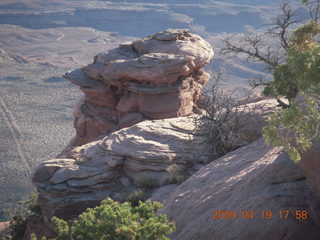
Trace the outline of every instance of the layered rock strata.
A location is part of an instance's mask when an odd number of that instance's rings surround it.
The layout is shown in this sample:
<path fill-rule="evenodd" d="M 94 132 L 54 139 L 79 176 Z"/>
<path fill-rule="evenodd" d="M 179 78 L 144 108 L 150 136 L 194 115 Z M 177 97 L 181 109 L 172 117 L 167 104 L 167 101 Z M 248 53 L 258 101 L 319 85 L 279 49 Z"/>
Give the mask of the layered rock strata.
<path fill-rule="evenodd" d="M 68 158 L 55 159 L 43 162 L 36 170 L 32 179 L 37 188 L 44 217 L 48 221 L 51 217 L 56 216 L 68 219 L 76 216 L 87 208 L 98 205 L 100 201 L 108 197 L 121 201 L 127 200 L 129 194 L 140 188 L 150 189 L 181 180 L 179 178 L 186 177 L 193 173 L 206 163 L 210 156 L 204 132 L 199 129 L 195 131 L 194 120 L 186 117 L 162 120 L 144 121 L 129 128 L 125 128 L 113 133 L 104 139 L 74 148 L 69 154 Z"/>
<path fill-rule="evenodd" d="M 88 207 L 97 206 L 104 198 L 109 197 L 121 201 L 128 200 L 130 194 L 141 189 L 151 194 L 156 189 L 161 186 L 183 181 L 210 161 L 213 161 L 207 137 L 208 122 L 204 118 L 196 120 L 200 116 L 192 115 L 192 116 L 159 120 L 150 120 L 141 122 L 133 126 L 112 133 L 103 139 L 79 146 L 68 152 L 63 158 L 46 161 L 37 168 L 33 176 L 33 181 L 38 190 L 43 213 L 48 221 L 53 215 L 68 219 L 76 216 Z M 240 147 L 261 137 L 261 128 L 268 112 L 275 108 L 277 101 L 269 100 L 264 100 L 246 105 L 245 109 L 252 107 L 257 108 L 261 111 L 243 113 L 239 119 L 241 128 L 238 132 L 242 138 L 235 142 L 235 147 Z"/>
<path fill-rule="evenodd" d="M 75 146 L 84 144 L 96 139 L 101 134 L 115 131 L 130 126 L 147 119 L 163 119 L 190 115 L 200 95 L 200 91 L 209 78 L 209 74 L 205 73 L 202 68 L 213 58 L 213 51 L 210 44 L 197 35 L 191 33 L 187 30 L 177 30 L 169 29 L 167 30 L 133 42 L 121 44 L 118 48 L 101 53 L 94 57 L 94 63 L 82 68 L 66 73 L 64 77 L 80 87 L 85 96 L 79 101 L 74 110 L 76 136 L 70 145 Z"/>

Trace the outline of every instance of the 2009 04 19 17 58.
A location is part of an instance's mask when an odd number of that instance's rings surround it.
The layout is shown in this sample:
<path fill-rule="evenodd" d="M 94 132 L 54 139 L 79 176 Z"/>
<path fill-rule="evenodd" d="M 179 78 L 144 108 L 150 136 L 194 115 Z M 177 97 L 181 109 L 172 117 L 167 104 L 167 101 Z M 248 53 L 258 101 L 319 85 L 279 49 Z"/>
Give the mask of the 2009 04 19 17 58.
<path fill-rule="evenodd" d="M 255 211 L 257 210 L 242 210 L 238 211 L 234 210 L 216 210 L 212 211 L 212 216 L 209 218 L 214 220 L 221 219 L 244 219 L 242 220 L 251 219 L 271 219 L 275 217 L 282 219 L 291 219 L 304 220 L 308 219 L 308 211 L 306 210 L 281 210 L 277 211 L 265 210 Z"/>

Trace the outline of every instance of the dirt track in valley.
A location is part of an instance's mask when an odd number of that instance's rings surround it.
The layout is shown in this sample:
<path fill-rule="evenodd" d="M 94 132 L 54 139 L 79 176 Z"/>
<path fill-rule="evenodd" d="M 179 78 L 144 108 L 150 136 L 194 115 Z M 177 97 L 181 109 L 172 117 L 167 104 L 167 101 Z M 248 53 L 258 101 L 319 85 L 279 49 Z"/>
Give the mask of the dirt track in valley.
<path fill-rule="evenodd" d="M 16 146 L 17 151 L 22 164 L 24 165 L 26 170 L 27 170 L 28 177 L 31 177 L 32 171 L 22 147 L 22 139 L 23 137 L 22 132 L 19 127 L 15 118 L 10 110 L 7 106 L 4 100 L 1 96 L 3 94 L 0 94 L 0 114 L 2 114 L 9 129 L 13 140 Z"/>

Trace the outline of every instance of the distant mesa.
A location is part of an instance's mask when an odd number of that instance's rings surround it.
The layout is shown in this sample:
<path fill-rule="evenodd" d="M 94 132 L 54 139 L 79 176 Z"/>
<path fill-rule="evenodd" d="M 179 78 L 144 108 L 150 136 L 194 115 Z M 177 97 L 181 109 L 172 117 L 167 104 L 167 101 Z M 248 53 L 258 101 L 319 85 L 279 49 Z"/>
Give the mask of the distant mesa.
<path fill-rule="evenodd" d="M 94 57 L 93 63 L 65 74 L 64 77 L 73 83 L 79 86 L 85 95 L 78 103 L 74 110 L 76 136 L 69 146 L 82 145 L 94 140 L 102 134 L 106 134 L 135 124 L 144 120 L 148 120 L 179 117 L 192 114 L 196 103 L 199 98 L 201 90 L 210 77 L 202 68 L 213 58 L 213 50 L 210 44 L 197 35 L 183 29 L 169 29 L 136 41 L 122 44 L 117 48 L 101 53 Z"/>

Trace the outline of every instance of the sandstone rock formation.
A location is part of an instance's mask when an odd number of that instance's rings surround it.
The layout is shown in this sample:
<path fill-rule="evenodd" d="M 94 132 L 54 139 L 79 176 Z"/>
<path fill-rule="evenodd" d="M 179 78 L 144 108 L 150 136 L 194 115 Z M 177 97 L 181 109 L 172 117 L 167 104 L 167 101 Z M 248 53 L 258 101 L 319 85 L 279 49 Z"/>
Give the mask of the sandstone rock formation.
<path fill-rule="evenodd" d="M 270 148 L 261 140 L 261 129 L 265 123 L 266 116 L 276 108 L 276 100 L 258 98 L 240 103 L 237 113 L 231 112 L 231 121 L 237 122 L 236 132 L 229 132 L 238 136 L 232 147 L 238 149 L 212 162 L 212 157 L 206 133 L 209 122 L 201 115 L 192 115 L 199 97 L 201 89 L 210 76 L 201 69 L 213 57 L 211 46 L 199 37 L 184 30 L 167 30 L 141 40 L 122 45 L 106 53 L 100 53 L 94 58 L 94 63 L 66 74 L 65 77 L 79 86 L 85 95 L 76 105 L 74 112 L 77 135 L 68 150 L 60 154 L 59 158 L 43 162 L 35 171 L 32 180 L 39 193 L 39 199 L 44 218 L 29 225 L 29 233 L 34 228 L 41 225 L 52 227 L 50 220 L 52 216 L 68 219 L 75 217 L 89 207 L 94 207 L 107 197 L 120 201 L 128 200 L 134 194 L 142 189 L 145 195 L 164 203 L 166 207 L 161 211 L 167 214 L 177 225 L 177 230 L 170 239 L 297 239 L 316 239 L 320 234 L 319 200 L 306 184 L 306 178 L 316 190 L 320 192 L 318 174 L 317 153 L 319 146 L 314 147 L 302 157 L 309 161 L 301 162 L 302 171 L 294 164 L 280 148 Z M 238 219 L 210 219 L 215 211 L 237 211 Z M 307 211 L 307 219 L 293 219 L 299 216 L 296 211 Z M 241 215 L 244 209 L 247 213 L 247 220 Z M 39 232 L 51 232 L 50 228 L 45 228 Z M 291 212 L 288 217 L 284 211 Z"/>
<path fill-rule="evenodd" d="M 76 216 L 88 207 L 99 205 L 100 201 L 109 196 L 120 201 L 126 200 L 129 194 L 143 188 L 149 193 L 160 186 L 181 181 L 193 174 L 212 159 L 206 133 L 208 123 L 204 118 L 198 119 L 197 114 L 192 116 L 159 120 L 150 120 L 141 122 L 133 126 L 119 130 L 100 140 L 76 147 L 57 159 L 46 161 L 37 168 L 33 176 L 33 181 L 39 192 L 40 202 L 44 215 L 48 220 L 53 216 L 68 218 Z M 276 107 L 276 102 L 272 100 L 263 100 L 256 103 L 251 103 L 243 109 L 257 108 L 261 111 L 250 112 L 246 110 L 242 112 L 239 125 L 243 128 L 239 130 L 243 139 L 235 147 L 240 147 L 261 137 L 261 131 L 256 129 L 263 125 L 266 114 Z M 199 125 L 199 121 L 207 123 Z"/>
<path fill-rule="evenodd" d="M 86 96 L 79 101 L 74 110 L 76 136 L 70 145 L 75 146 L 84 144 L 96 139 L 101 134 L 115 131 L 130 126 L 147 119 L 157 119 L 170 118 L 190 115 L 199 97 L 201 89 L 208 79 L 210 74 L 205 73 L 202 68 L 213 58 L 213 51 L 210 44 L 197 35 L 191 33 L 187 30 L 175 30 L 170 29 L 133 42 L 121 44 L 118 48 L 101 53 L 94 57 L 94 62 L 88 66 L 66 73 L 64 77 L 73 83 L 79 86 Z"/>
<path fill-rule="evenodd" d="M 189 117 L 162 120 L 144 121 L 129 128 L 125 128 L 113 133 L 102 140 L 90 143 L 76 148 L 69 152 L 68 158 L 45 161 L 36 170 L 32 179 L 39 192 L 39 198 L 43 213 L 48 221 L 53 216 L 62 217 L 68 219 L 76 216 L 87 208 L 98 205 L 100 201 L 109 196 L 116 200 L 124 201 L 132 191 L 142 188 L 150 189 L 177 181 L 179 177 L 186 177 L 193 173 L 206 163 L 209 158 L 208 146 L 205 135 L 200 129 L 194 132 L 195 128 L 194 121 Z"/>
<path fill-rule="evenodd" d="M 229 153 L 204 167 L 173 190 L 167 186 L 156 193 L 152 199 L 162 202 L 166 205 L 160 213 L 167 213 L 170 219 L 176 222 L 177 231 L 170 236 L 171 240 L 216 239 L 267 239 L 279 240 L 284 239 L 296 240 L 307 239 L 319 239 L 320 233 L 320 227 L 316 223 L 319 213 L 319 203 L 308 187 L 305 177 L 296 164 L 290 160 L 281 148 L 270 148 L 260 139 L 253 143 Z M 236 211 L 238 217 L 234 219 L 219 219 L 219 214 L 213 219 L 214 211 L 227 211 Z M 242 213 L 245 209 L 248 213 L 253 210 L 254 218 L 243 218 Z M 307 211 L 307 219 L 294 219 L 300 216 L 298 211 Z M 262 211 L 272 211 L 272 216 L 268 220 Z M 283 214 L 279 211 L 290 211 L 287 219 Z"/>

